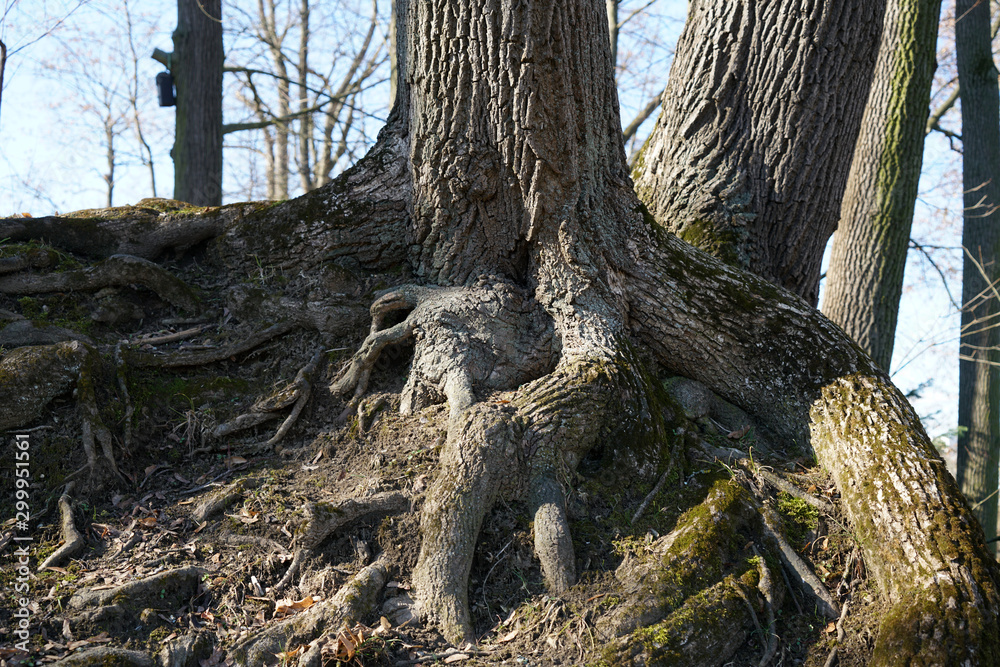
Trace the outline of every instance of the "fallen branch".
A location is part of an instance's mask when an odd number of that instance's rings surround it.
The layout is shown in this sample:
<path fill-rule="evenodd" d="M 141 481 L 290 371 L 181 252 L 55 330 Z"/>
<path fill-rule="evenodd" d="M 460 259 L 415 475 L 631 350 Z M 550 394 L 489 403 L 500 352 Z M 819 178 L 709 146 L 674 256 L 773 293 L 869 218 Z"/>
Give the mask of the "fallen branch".
<path fill-rule="evenodd" d="M 212 432 L 212 436 L 216 438 L 221 438 L 243 430 L 245 430 L 266 422 L 275 420 L 280 418 L 279 414 L 268 412 L 252 412 L 243 414 L 228 422 L 218 425 Z"/>
<path fill-rule="evenodd" d="M 805 502 L 825 513 L 829 515 L 833 515 L 835 511 L 835 507 L 833 503 L 823 498 L 807 493 L 778 475 L 762 468 L 758 468 L 755 473 L 773 487 Z M 741 465 L 745 461 L 740 461 Z"/>
<path fill-rule="evenodd" d="M 202 325 L 182 331 L 169 334 L 139 338 L 133 341 L 132 344 L 143 345 L 159 345 L 174 342 L 192 337 L 212 327 L 208 325 Z"/>
<path fill-rule="evenodd" d="M 754 545 L 753 550 L 756 557 L 760 576 L 758 587 L 764 598 L 767 615 L 767 625 L 765 631 L 767 635 L 766 648 L 758 667 L 766 667 L 774 657 L 777 649 L 777 635 L 774 631 L 775 623 L 774 607 L 776 606 L 774 583 L 766 563 Z"/>
<path fill-rule="evenodd" d="M 634 514 L 631 521 L 633 526 L 640 519 L 652 500 L 660 491 L 666 482 L 668 477 L 672 471 L 676 457 L 672 457 L 669 462 L 667 468 L 660 478 L 657 483 L 640 505 Z"/>
<path fill-rule="evenodd" d="M 763 519 L 762 523 L 765 533 L 777 546 L 783 562 L 800 580 L 802 590 L 812 596 L 818 610 L 822 615 L 831 620 L 836 619 L 839 615 L 839 610 L 836 603 L 823 583 L 812 571 L 809 567 L 798 555 L 784 537 L 780 529 L 780 520 L 776 513 L 766 504 L 754 501 Z"/>
<path fill-rule="evenodd" d="M 839 646 L 843 641 L 845 637 L 845 632 L 843 626 L 844 621 L 847 615 L 849 603 L 845 601 L 841 609 L 841 613 L 836 625 L 837 633 L 837 645 L 831 651 L 823 667 L 832 667 L 837 663 L 838 657 L 838 650 Z"/>

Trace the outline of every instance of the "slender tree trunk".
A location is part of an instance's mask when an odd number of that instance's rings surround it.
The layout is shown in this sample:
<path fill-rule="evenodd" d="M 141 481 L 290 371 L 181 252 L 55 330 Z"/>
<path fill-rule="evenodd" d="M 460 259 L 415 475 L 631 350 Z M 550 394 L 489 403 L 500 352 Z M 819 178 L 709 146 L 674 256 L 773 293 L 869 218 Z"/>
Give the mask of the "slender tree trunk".
<path fill-rule="evenodd" d="M 216 206 L 222 203 L 222 89 L 223 49 L 221 15 L 221 0 L 178 0 L 178 21 L 174 36 L 174 49 L 172 69 L 177 87 L 176 136 L 172 153 L 175 169 L 174 199 L 198 205 Z"/>
<path fill-rule="evenodd" d="M 261 40 L 267 44 L 274 66 L 277 83 L 278 102 L 275 116 L 280 120 L 274 125 L 274 145 L 273 178 L 269 187 L 274 199 L 288 199 L 289 161 L 289 128 L 287 119 L 290 109 L 290 88 L 285 57 L 281 49 L 285 33 L 279 34 L 276 21 L 276 0 L 262 0 L 258 0 L 258 11 L 260 19 Z"/>
<path fill-rule="evenodd" d="M 963 302 L 959 386 L 958 481 L 989 537 L 996 536 L 998 469 L 1000 458 L 1000 331 L 997 321 L 1000 305 L 997 284 L 1000 279 L 1000 129 L 1000 95 L 991 47 L 989 3 L 978 0 L 958 0 L 956 7 L 956 51 L 961 92 L 964 208 L 963 245 L 966 254 L 963 266 Z"/>
<path fill-rule="evenodd" d="M 115 183 L 115 178 L 116 156 L 114 143 L 116 134 L 115 133 L 114 122 L 110 115 L 110 109 L 108 109 L 109 114 L 105 119 L 106 164 L 107 170 L 103 177 L 106 183 L 107 189 L 107 194 L 106 203 L 107 207 L 113 207 L 113 195 Z"/>
<path fill-rule="evenodd" d="M 309 29 L 310 9 L 309 0 L 301 0 L 299 15 L 300 19 L 300 38 L 297 69 L 298 75 L 299 103 L 299 111 L 303 114 L 299 120 L 299 168 L 301 185 L 305 193 L 315 188 L 315 181 L 312 166 L 312 158 L 311 151 L 313 127 L 312 114 L 305 113 L 310 105 L 308 88 L 309 58 Z"/>
<path fill-rule="evenodd" d="M 740 268 L 746 268 L 816 304 L 822 256 L 826 242 L 836 227 L 841 199 L 871 79 L 881 30 L 884 1 L 854 0 L 832 3 L 807 0 L 779 3 L 705 1 L 690 4 L 688 21 L 678 43 L 658 122 L 635 164 L 636 191 L 657 221 L 684 239 Z"/>
<path fill-rule="evenodd" d="M 840 223 L 834 239 L 822 311 L 842 328 L 885 369 L 889 371 L 908 244 L 921 167 L 931 85 L 936 64 L 935 51 L 941 0 L 889 0 L 876 70 L 841 209 Z"/>

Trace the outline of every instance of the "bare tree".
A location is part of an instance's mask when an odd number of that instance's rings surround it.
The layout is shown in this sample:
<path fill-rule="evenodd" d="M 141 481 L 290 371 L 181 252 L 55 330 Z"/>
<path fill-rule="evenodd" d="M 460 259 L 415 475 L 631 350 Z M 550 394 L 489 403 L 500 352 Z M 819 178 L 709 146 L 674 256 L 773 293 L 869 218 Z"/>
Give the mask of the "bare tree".
<path fill-rule="evenodd" d="M 255 14 L 241 13 L 237 32 L 243 35 L 252 34 L 265 53 L 260 53 L 244 39 L 236 57 L 244 59 L 244 64 L 227 66 L 239 79 L 238 96 L 252 116 L 252 120 L 227 124 L 223 131 L 228 134 L 262 131 L 266 166 L 268 198 L 285 199 L 289 194 L 291 174 L 297 171 L 300 191 L 307 191 L 329 182 L 336 166 L 360 140 L 363 147 L 367 141 L 359 132 L 357 118 L 370 114 L 363 96 L 368 89 L 385 83 L 383 68 L 388 57 L 378 30 L 384 19 L 378 15 L 378 4 L 372 0 L 367 17 L 341 9 L 334 21 L 329 13 L 319 13 L 309 0 L 299 0 L 295 4 L 281 0 L 258 0 Z M 316 43 L 325 45 L 320 52 L 329 65 L 323 69 L 314 68 L 310 61 L 316 58 Z M 330 59 L 327 44 L 337 45 Z M 293 52 L 291 40 L 297 41 Z"/>
<path fill-rule="evenodd" d="M 58 106 L 66 108 L 64 130 L 94 131 L 100 136 L 104 166 L 100 174 L 104 187 L 104 201 L 107 206 L 114 204 L 116 183 L 121 179 L 123 170 L 139 164 L 149 172 L 150 195 L 156 194 L 153 152 L 147 138 L 149 121 L 146 117 L 146 111 L 152 100 L 143 95 L 141 87 L 144 73 L 140 74 L 140 64 L 144 61 L 138 53 L 135 45 L 138 40 L 148 41 L 156 25 L 150 17 L 136 14 L 131 0 L 111 0 L 91 3 L 87 9 L 104 25 L 115 26 L 116 30 L 110 34 L 104 31 L 97 35 L 88 27 L 98 21 L 79 20 L 64 24 L 55 38 L 55 54 L 40 65 L 45 76 L 56 78 L 74 93 L 70 97 L 57 101 Z M 72 138 L 71 143 L 80 144 L 79 138 Z"/>

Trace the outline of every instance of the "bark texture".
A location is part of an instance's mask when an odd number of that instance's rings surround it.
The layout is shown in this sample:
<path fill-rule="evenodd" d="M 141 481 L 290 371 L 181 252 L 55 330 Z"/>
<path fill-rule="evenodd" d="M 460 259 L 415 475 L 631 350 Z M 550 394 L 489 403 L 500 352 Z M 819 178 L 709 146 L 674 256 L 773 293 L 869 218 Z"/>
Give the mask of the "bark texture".
<path fill-rule="evenodd" d="M 215 362 L 241 354 L 292 329 L 335 317 L 345 299 L 327 273 L 335 268 L 399 270 L 392 287 L 377 293 L 372 285 L 371 329 L 330 389 L 347 397 L 344 419 L 359 408 L 378 355 L 390 344 L 413 340 L 413 357 L 401 402 L 404 412 L 443 400 L 449 404 L 436 472 L 422 493 L 417 564 L 406 564 L 418 613 L 454 643 L 476 639 L 469 603 L 469 579 L 482 521 L 496 500 L 507 502 L 530 514 L 534 551 L 551 596 L 561 595 L 579 579 L 566 494 L 585 455 L 601 446 L 634 476 L 683 449 L 689 438 L 673 428 L 684 408 L 667 398 L 657 374 L 665 369 L 700 381 L 749 414 L 764 433 L 776 461 L 814 452 L 839 486 L 865 559 L 894 610 L 878 632 L 879 664 L 993 664 L 1000 649 L 998 573 L 974 521 L 912 413 L 881 370 L 839 329 L 797 296 L 693 248 L 656 225 L 629 186 L 617 112 L 604 6 L 590 0 L 435 1 L 397 4 L 402 39 L 398 101 L 376 148 L 352 170 L 317 192 L 284 204 L 211 209 L 150 224 L 151 235 L 211 217 L 219 226 L 204 259 L 239 276 L 265 265 L 319 276 L 308 288 L 282 283 L 281 293 L 258 298 L 257 318 L 270 320 L 235 346 L 167 356 L 134 350 L 123 362 L 153 368 Z M 655 546 L 655 556 L 635 577 L 655 588 L 653 598 L 626 591 L 640 623 L 620 616 L 606 627 L 612 660 L 629 663 L 721 664 L 776 595 L 765 561 L 777 563 L 776 520 L 739 486 L 719 478 L 709 497 Z M 368 614 L 390 571 L 380 558 L 314 614 L 296 616 L 248 638 L 231 653 L 236 664 L 259 664 L 281 647 L 309 641 L 331 625 Z M 227 294 L 235 318 L 243 319 L 251 287 L 240 283 Z M 307 547 L 333 525 L 314 512 Z M 723 558 L 715 569 L 701 568 L 693 550 Z M 749 544 L 766 552 L 752 568 Z M 698 573 L 699 581 L 671 579 L 677 573 Z M 71 383 L 62 377 L 41 399 Z M 809 183 L 793 194 L 809 199 Z"/>
<path fill-rule="evenodd" d="M 961 0 L 956 6 L 956 42 L 962 114 L 964 209 L 963 242 L 964 249 L 959 394 L 958 481 L 989 537 L 996 536 L 998 472 L 1000 461 L 1000 330 L 996 325 L 1000 302 L 996 287 L 1000 272 L 1000 120 L 997 70 L 992 57 L 989 7 L 986 3 Z"/>
<path fill-rule="evenodd" d="M 172 152 L 175 169 L 174 199 L 202 206 L 219 206 L 222 202 L 222 71 L 224 58 L 221 17 L 221 0 L 177 0 L 178 21 L 174 36 L 174 51 L 172 67 L 177 90 L 175 143 Z"/>
<path fill-rule="evenodd" d="M 884 370 L 890 368 L 905 262 L 922 160 L 925 131 L 931 85 L 936 64 L 935 49 L 941 2 L 937 0 L 889 0 L 874 78 L 841 207 L 840 223 L 834 237 L 823 302 L 823 312 L 844 329 Z"/>
<path fill-rule="evenodd" d="M 1000 583 L 996 564 L 970 511 L 911 408 L 882 371 L 840 329 L 799 299 L 703 256 L 697 262 L 674 237 L 662 237 L 657 248 L 637 264 L 633 294 L 633 329 L 673 370 L 708 384 L 761 420 L 782 442 L 810 446 L 820 464 L 833 474 L 853 527 L 858 532 L 866 564 L 893 608 L 876 637 L 876 664 L 992 664 L 1000 658 Z"/>
<path fill-rule="evenodd" d="M 881 29 L 884 1 L 853 0 L 836 4 L 805 0 L 783 3 L 725 2 L 710 0 L 692 3 L 675 55 L 660 117 L 633 170 L 638 195 L 659 223 L 692 244 L 782 286 L 816 304 L 821 264 L 826 241 L 836 228 L 844 186 L 871 79 Z"/>

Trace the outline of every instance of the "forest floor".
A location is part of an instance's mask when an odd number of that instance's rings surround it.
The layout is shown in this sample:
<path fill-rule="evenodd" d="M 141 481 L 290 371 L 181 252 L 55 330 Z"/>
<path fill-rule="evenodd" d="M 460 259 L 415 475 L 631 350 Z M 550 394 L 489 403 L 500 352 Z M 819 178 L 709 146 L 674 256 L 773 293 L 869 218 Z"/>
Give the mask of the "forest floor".
<path fill-rule="evenodd" d="M 533 551 L 532 528 L 524 507 L 502 501 L 485 517 L 467 590 L 478 643 L 455 648 L 408 616 L 405 602 L 420 543 L 418 503 L 436 471 L 448 410 L 441 404 L 404 417 L 398 410 L 410 352 L 405 346 L 382 354 L 358 414 L 341 421 L 345 403 L 325 390 L 366 333 L 356 326 L 359 335 L 335 341 L 307 329 L 296 330 L 228 358 L 192 368 L 130 370 L 121 383 L 113 362 L 102 364 L 94 381 L 101 418 L 113 435 L 119 472 L 95 494 L 79 483 L 72 499 L 74 520 L 85 544 L 68 562 L 38 569 L 63 540 L 58 503 L 65 477 L 84 464 L 76 402 L 69 393 L 55 400 L 27 430 L 5 434 L 1 460 L 14 461 L 14 434 L 27 432 L 31 445 L 30 589 L 18 589 L 15 547 L 14 465 L 0 465 L 0 550 L 5 560 L 0 576 L 0 665 L 84 664 L 94 648 L 115 647 L 158 655 L 187 645 L 188 665 L 227 665 L 230 649 L 251 636 L 327 601 L 362 569 L 381 556 L 390 568 L 375 611 L 351 627 L 327 628 L 320 640 L 324 665 L 574 665 L 598 662 L 603 642 L 595 625 L 623 601 L 615 595 L 615 571 L 623 561 L 644 553 L 721 479 L 736 484 L 741 473 L 696 449 L 688 449 L 638 522 L 631 519 L 655 483 L 596 451 L 580 466 L 567 499 L 580 582 L 563 596 L 548 595 Z M 39 330 L 57 326 L 84 334 L 109 362 L 119 340 L 152 354 L 212 350 L 251 332 L 250 320 L 240 329 L 239 308 L 217 278 L 192 261 L 172 268 L 178 275 L 218 301 L 210 316 L 179 322 L 176 311 L 139 286 L 124 286 L 92 294 L 0 295 L 0 326 L 27 318 Z M 836 515 L 823 515 L 786 496 L 774 496 L 790 541 L 839 602 L 850 598 L 838 650 L 839 665 L 866 665 L 881 607 L 847 530 Z M 775 625 L 753 634 L 730 664 L 759 665 L 769 632 L 778 636 L 778 651 L 769 664 L 824 667 L 837 640 L 838 624 L 814 614 L 793 583 L 776 613 Z M 361 512 L 303 556 L 296 574 L 278 591 L 300 545 L 307 507 L 396 493 L 411 499 L 403 511 Z M 289 413 L 285 404 L 272 412 L 277 418 L 221 438 L 212 433 L 241 414 L 266 413 L 318 351 L 321 355 L 308 402 L 280 444 L 267 445 Z M 30 612 L 30 654 L 15 650 L 18 600 L 26 595 Z M 818 470 L 798 468 L 806 492 L 836 500 L 832 486 Z M 392 277 L 353 285 L 362 327 L 371 293 Z M 292 664 L 309 646 L 288 645 L 274 655 L 274 664 Z M 191 581 L 167 587 L 164 576 L 197 568 Z M 727 438 L 706 424 L 688 426 L 704 438 Z M 177 340 L 153 345 L 142 341 L 195 330 Z M 744 432 L 729 440 L 751 448 L 754 434 Z M 277 277 L 262 270 L 257 278 L 263 290 Z M 97 608 L 84 598 L 111 592 Z M 112 310 L 102 323 L 93 315 Z M 484 399 L 505 402 L 503 393 Z"/>

